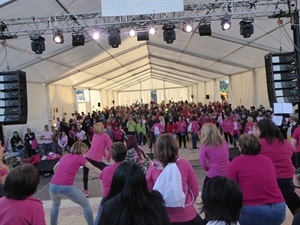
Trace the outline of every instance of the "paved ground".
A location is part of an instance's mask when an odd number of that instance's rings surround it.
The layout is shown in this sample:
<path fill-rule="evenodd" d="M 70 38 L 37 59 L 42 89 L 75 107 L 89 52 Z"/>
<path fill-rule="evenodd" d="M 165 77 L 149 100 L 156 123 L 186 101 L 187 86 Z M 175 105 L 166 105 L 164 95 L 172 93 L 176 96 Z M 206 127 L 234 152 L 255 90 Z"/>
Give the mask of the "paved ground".
<path fill-rule="evenodd" d="M 74 203 L 68 200 L 63 200 L 62 203 L 59 216 L 59 225 L 81 225 L 86 224 L 80 207 Z M 200 189 L 202 188 L 202 184 L 205 177 L 205 173 L 203 169 L 199 166 L 198 159 L 199 150 L 193 151 L 189 149 L 180 149 L 179 153 L 180 157 L 188 159 L 191 163 L 194 169 L 198 179 Z M 51 202 L 48 191 L 49 183 L 51 177 L 45 177 L 41 176 L 41 181 L 37 192 L 35 196 L 43 200 L 44 204 L 45 211 L 47 224 L 50 224 L 49 219 L 50 210 L 51 206 Z M 102 189 L 101 185 L 99 181 L 96 177 L 90 177 L 89 186 L 89 192 L 90 196 L 89 200 L 93 210 L 95 216 L 96 215 L 99 203 L 100 203 L 102 194 Z M 82 170 L 80 170 L 76 176 L 75 181 L 75 185 L 81 190 L 83 189 L 82 176 Z M 287 209 L 287 216 L 286 220 L 282 225 L 290 225 L 292 220 L 292 216 Z M 195 203 L 195 207 L 200 211 L 201 204 L 201 200 L 202 199 L 198 198 Z M 146 146 L 141 148 L 146 152 L 149 152 L 149 150 Z M 188 146 L 192 143 L 188 143 Z"/>

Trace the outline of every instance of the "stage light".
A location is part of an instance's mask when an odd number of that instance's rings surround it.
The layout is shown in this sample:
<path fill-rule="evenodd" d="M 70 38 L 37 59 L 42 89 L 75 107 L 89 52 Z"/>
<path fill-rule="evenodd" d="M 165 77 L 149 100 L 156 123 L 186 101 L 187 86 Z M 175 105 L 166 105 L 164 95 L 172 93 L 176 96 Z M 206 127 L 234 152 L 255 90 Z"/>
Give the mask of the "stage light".
<path fill-rule="evenodd" d="M 136 35 L 136 30 L 135 29 L 131 27 L 131 29 L 130 27 L 128 33 L 130 37 L 135 37 Z"/>
<path fill-rule="evenodd" d="M 85 43 L 85 37 L 83 33 L 81 32 L 79 33 L 73 33 L 72 36 L 72 45 L 75 46 L 83 46 Z"/>
<path fill-rule="evenodd" d="M 240 25 L 240 34 L 245 38 L 249 38 L 254 32 L 253 19 L 244 19 L 239 23 Z"/>
<path fill-rule="evenodd" d="M 174 28 L 175 30 L 175 25 L 173 24 L 165 24 L 162 29 L 165 31 L 163 31 L 163 35 L 164 41 L 168 44 L 170 44 L 174 42 L 175 39 L 176 41 L 176 34 Z"/>
<path fill-rule="evenodd" d="M 198 28 L 199 30 L 199 35 L 202 36 L 211 36 L 212 32 L 211 29 L 211 25 L 210 23 L 206 23 L 204 24 L 200 24 Z"/>
<path fill-rule="evenodd" d="M 192 32 L 193 28 L 192 22 L 190 21 L 186 21 L 185 23 L 184 21 L 183 27 L 183 31 L 188 33 Z"/>
<path fill-rule="evenodd" d="M 154 26 L 150 25 L 152 26 L 149 26 L 149 34 L 151 35 L 155 35 L 156 34 L 156 30 Z"/>
<path fill-rule="evenodd" d="M 137 34 L 137 41 L 144 41 L 149 40 L 149 31 L 147 30 L 140 30 L 142 31 L 138 31 Z"/>
<path fill-rule="evenodd" d="M 45 49 L 45 42 L 44 44 L 45 39 L 43 37 L 39 36 L 33 36 L 29 38 L 33 41 L 32 42 L 31 45 L 32 51 L 36 53 L 37 54 L 42 54 Z"/>
<path fill-rule="evenodd" d="M 94 30 L 92 34 L 92 36 L 94 40 L 98 40 L 100 38 L 100 34 L 99 31 L 95 30 Z"/>
<path fill-rule="evenodd" d="M 58 44 L 63 44 L 64 42 L 63 32 L 60 30 L 56 30 L 55 32 L 54 30 L 53 38 L 54 42 Z"/>
<path fill-rule="evenodd" d="M 108 40 L 110 46 L 111 44 L 112 48 L 118 48 L 121 43 L 120 30 L 116 29 L 110 29 L 112 30 L 108 30 L 108 35 L 109 33 Z"/>
<path fill-rule="evenodd" d="M 226 30 L 230 29 L 231 25 L 231 23 L 230 19 L 226 19 L 226 18 L 221 21 L 222 30 Z"/>

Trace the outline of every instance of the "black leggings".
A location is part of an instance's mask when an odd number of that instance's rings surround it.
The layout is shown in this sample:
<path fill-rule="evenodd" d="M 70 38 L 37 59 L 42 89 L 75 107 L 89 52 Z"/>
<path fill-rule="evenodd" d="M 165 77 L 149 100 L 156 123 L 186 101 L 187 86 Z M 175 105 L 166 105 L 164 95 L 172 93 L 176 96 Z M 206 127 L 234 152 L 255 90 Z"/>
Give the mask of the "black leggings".
<path fill-rule="evenodd" d="M 183 222 L 172 222 L 169 224 L 174 225 L 202 225 L 206 224 L 203 219 L 198 215 L 200 214 L 197 214 L 195 218 L 189 221 Z"/>
<path fill-rule="evenodd" d="M 84 190 L 87 190 L 88 188 L 88 181 L 89 169 L 84 166 L 83 178 Z M 101 170 L 103 170 L 107 165 L 105 163 L 96 161 L 88 158 L 86 158 L 92 165 L 100 169 Z"/>

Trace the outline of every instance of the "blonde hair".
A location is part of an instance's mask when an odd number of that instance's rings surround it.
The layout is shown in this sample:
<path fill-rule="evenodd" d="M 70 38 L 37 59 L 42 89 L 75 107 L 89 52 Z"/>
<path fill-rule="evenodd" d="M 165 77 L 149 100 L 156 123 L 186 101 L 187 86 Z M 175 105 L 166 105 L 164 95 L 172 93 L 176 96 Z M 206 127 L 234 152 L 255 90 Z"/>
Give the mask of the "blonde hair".
<path fill-rule="evenodd" d="M 100 134 L 104 132 L 104 126 L 102 122 L 99 122 L 95 123 L 93 128 L 95 133 Z"/>
<path fill-rule="evenodd" d="M 81 155 L 88 151 L 89 148 L 85 143 L 77 141 L 77 142 L 74 143 L 71 148 L 70 151 L 71 154 L 76 154 Z"/>
<path fill-rule="evenodd" d="M 206 145 L 217 146 L 217 147 L 221 146 L 223 142 L 223 138 L 218 129 L 213 123 L 204 123 L 203 127 L 202 125 L 200 140 L 202 145 Z"/>

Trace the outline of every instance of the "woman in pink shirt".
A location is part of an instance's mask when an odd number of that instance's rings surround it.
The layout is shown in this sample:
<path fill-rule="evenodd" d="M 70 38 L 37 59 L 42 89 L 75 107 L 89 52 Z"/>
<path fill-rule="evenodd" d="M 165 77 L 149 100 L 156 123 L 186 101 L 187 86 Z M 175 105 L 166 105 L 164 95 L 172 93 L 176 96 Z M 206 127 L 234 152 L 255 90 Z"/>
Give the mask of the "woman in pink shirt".
<path fill-rule="evenodd" d="M 194 206 L 194 203 L 197 198 L 199 194 L 199 189 L 197 179 L 194 171 L 190 163 L 186 159 L 178 158 L 178 146 L 176 142 L 173 137 L 167 134 L 161 134 L 158 138 L 155 144 L 155 151 L 156 159 L 147 172 L 146 177 L 149 189 L 153 190 L 154 185 L 158 177 L 166 166 L 170 163 L 176 163 L 177 166 L 181 175 L 182 183 L 182 190 L 185 195 L 185 207 L 166 207 L 167 211 L 171 224 L 182 225 L 186 224 L 193 225 L 197 225 L 201 223 L 201 219 Z"/>
<path fill-rule="evenodd" d="M 279 225 L 284 222 L 286 214 L 286 208 L 283 196 L 277 184 L 275 167 L 269 158 L 261 154 L 261 145 L 259 141 L 254 135 L 246 134 L 240 136 L 239 141 L 240 150 L 242 155 L 234 158 L 229 167 L 228 177 L 236 181 L 239 185 L 243 194 L 243 206 L 241 212 L 239 221 L 241 225 L 267 225 L 265 224 Z"/>
<path fill-rule="evenodd" d="M 260 119 L 256 124 L 254 128 L 254 135 L 259 138 L 261 146 L 261 154 L 266 156 L 270 158 L 275 166 L 277 182 L 282 193 L 286 203 L 291 212 L 294 214 L 296 209 L 300 208 L 300 200 L 294 192 L 293 187 L 290 185 L 292 181 L 295 169 L 292 163 L 292 156 L 294 150 L 292 146 L 288 141 L 284 139 L 282 134 L 278 127 L 275 124 L 275 123 L 268 119 Z"/>
<path fill-rule="evenodd" d="M 33 197 L 33 195 L 36 191 L 40 180 L 39 174 L 37 170 L 33 165 L 28 164 L 18 166 L 11 171 L 7 176 L 5 181 L 4 190 L 4 197 L 0 198 L 0 224 L 7 225 L 46 225 L 43 204 L 40 200 Z"/>
<path fill-rule="evenodd" d="M 199 129 L 199 125 L 197 120 L 195 116 L 192 116 L 189 126 L 191 126 L 191 127 L 190 131 L 187 131 L 191 133 L 192 141 L 192 148 L 193 150 L 197 150 L 198 149 L 197 145 L 198 137 Z"/>
<path fill-rule="evenodd" d="M 178 121 L 176 122 L 178 130 L 179 147 L 180 149 L 182 146 L 182 141 L 185 149 L 186 147 L 186 140 L 185 136 L 186 136 L 187 125 L 185 121 L 183 120 L 181 116 L 179 116 L 178 119 Z"/>
<path fill-rule="evenodd" d="M 103 158 L 106 158 L 109 162 L 111 158 L 111 152 L 112 142 L 109 136 L 104 131 L 104 126 L 102 122 L 98 122 L 94 124 L 94 134 L 92 140 L 91 146 L 89 150 L 86 154 L 85 156 L 88 161 L 94 166 L 100 169 L 101 170 L 103 170 L 106 165 L 103 161 L 102 163 Z M 85 167 L 84 166 L 83 181 L 84 187 L 84 191 L 83 191 L 86 197 L 90 196 L 89 195 L 88 190 L 88 179 L 89 169 Z M 109 151 L 107 156 L 106 150 L 108 149 Z"/>
<path fill-rule="evenodd" d="M 52 205 L 50 215 L 50 225 L 57 225 L 59 210 L 62 198 L 67 198 L 81 206 L 83 210 L 83 214 L 86 220 L 88 225 L 94 225 L 93 213 L 90 205 L 88 199 L 84 195 L 74 184 L 75 175 L 77 174 L 78 170 L 81 166 L 85 166 L 87 168 L 92 170 L 96 174 L 100 175 L 101 172 L 102 171 L 92 165 L 84 156 L 88 150 L 88 146 L 82 142 L 75 142 L 72 146 L 70 150 L 70 154 L 67 154 L 62 157 L 59 162 L 55 165 L 53 169 L 55 173 L 52 178 L 50 183 L 49 190 L 50 196 L 52 200 Z"/>
<path fill-rule="evenodd" d="M 215 176 L 227 176 L 229 164 L 230 164 L 229 159 L 229 151 L 227 142 L 226 142 L 216 126 L 212 123 L 206 123 L 202 126 L 201 133 L 201 145 L 199 155 L 199 160 L 202 167 L 206 172 L 206 177 L 204 181 L 203 187 L 207 181 L 211 178 Z"/>

